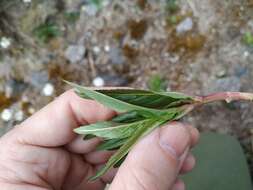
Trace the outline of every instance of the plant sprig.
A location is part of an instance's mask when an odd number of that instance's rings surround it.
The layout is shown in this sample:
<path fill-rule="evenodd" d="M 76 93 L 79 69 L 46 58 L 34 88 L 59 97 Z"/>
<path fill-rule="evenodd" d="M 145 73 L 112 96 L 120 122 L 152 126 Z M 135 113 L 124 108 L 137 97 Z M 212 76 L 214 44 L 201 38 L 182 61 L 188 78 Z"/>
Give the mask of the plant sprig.
<path fill-rule="evenodd" d="M 235 92 L 222 92 L 213 94 L 206 96 L 191 96 L 175 92 L 160 92 L 136 89 L 128 88 L 93 88 L 83 87 L 72 83 L 66 82 L 75 88 L 75 91 L 81 98 L 92 99 L 116 111 L 119 114 L 109 121 L 99 122 L 93 124 L 82 126 L 74 130 L 77 134 L 86 135 L 90 138 L 99 137 L 104 139 L 103 143 L 96 148 L 99 150 L 113 150 L 118 149 L 116 153 L 113 155 L 102 169 L 98 171 L 96 175 L 90 178 L 90 180 L 94 180 L 105 174 L 110 168 L 119 166 L 133 146 L 144 136 L 148 134 L 155 129 L 167 122 L 180 119 L 195 108 L 204 104 L 216 101 L 225 100 L 226 102 L 230 102 L 234 100 L 246 100 L 253 101 L 253 94 L 249 93 Z"/>

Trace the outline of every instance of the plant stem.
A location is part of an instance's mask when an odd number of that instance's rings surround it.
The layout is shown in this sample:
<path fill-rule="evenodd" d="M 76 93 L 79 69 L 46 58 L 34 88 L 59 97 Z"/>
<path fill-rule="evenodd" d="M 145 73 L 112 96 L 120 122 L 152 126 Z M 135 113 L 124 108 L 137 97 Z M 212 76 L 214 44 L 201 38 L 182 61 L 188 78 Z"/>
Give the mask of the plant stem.
<path fill-rule="evenodd" d="M 242 100 L 253 101 L 253 93 L 234 92 L 233 92 L 220 92 L 212 94 L 205 96 L 200 96 L 196 97 L 196 99 L 200 104 L 204 104 L 216 101 L 221 101 L 223 100 L 227 102 L 228 103 L 235 100 Z"/>
<path fill-rule="evenodd" d="M 195 103 L 190 104 L 182 106 L 182 107 L 184 111 L 175 119 L 178 119 L 182 117 L 190 112 L 195 109 L 195 108 L 205 104 L 217 101 L 225 101 L 228 103 L 235 100 L 240 100 L 253 101 L 253 93 L 234 92 L 217 92 L 219 93 L 215 93 L 205 96 L 198 96 L 194 97 L 195 101 Z"/>

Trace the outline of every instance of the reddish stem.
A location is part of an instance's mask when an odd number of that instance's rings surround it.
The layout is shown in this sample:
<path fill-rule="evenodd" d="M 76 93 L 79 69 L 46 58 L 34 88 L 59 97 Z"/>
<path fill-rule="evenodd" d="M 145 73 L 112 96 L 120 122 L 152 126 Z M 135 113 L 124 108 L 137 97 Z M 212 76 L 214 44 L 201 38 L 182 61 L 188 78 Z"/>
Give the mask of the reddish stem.
<path fill-rule="evenodd" d="M 229 103 L 230 102 L 236 100 L 245 100 L 252 101 L 253 99 L 253 93 L 234 92 L 233 92 L 220 92 L 205 96 L 200 96 L 196 97 L 196 99 L 200 104 L 204 104 L 216 101 L 219 101 L 224 100 Z"/>
<path fill-rule="evenodd" d="M 223 100 L 229 103 L 230 102 L 236 100 L 242 100 L 253 101 L 253 93 L 234 92 L 220 92 L 212 94 L 205 96 L 196 96 L 195 99 L 195 103 L 182 106 L 183 111 L 184 110 L 176 119 L 178 119 L 187 114 L 193 110 L 197 107 L 202 105 L 205 104 L 217 101 L 221 101 Z"/>

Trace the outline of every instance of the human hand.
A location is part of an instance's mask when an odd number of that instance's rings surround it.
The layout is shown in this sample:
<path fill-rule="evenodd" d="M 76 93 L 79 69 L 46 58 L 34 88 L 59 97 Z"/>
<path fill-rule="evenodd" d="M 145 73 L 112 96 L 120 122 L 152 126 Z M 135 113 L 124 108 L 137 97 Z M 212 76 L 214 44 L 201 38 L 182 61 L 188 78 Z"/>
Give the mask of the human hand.
<path fill-rule="evenodd" d="M 93 182 L 87 181 L 87 178 L 95 174 L 96 170 L 108 160 L 113 152 L 99 151 L 95 151 L 95 147 L 101 142 L 98 138 L 83 141 L 82 137 L 73 133 L 73 129 L 81 125 L 109 119 L 115 115 L 115 112 L 91 100 L 85 100 L 80 98 L 71 90 L 62 95 L 54 101 L 3 136 L 0 140 L 0 184 L 1 190 L 80 190 L 100 190 L 104 189 L 105 185 L 110 182 L 116 173 L 115 169 L 108 172 L 100 179 Z M 198 131 L 193 127 L 174 122 L 156 130 L 136 144 L 125 161 L 119 169 L 109 189 L 112 190 L 125 190 L 129 189 L 140 190 L 169 190 L 183 190 L 184 186 L 183 182 L 177 179 L 179 173 L 184 173 L 190 171 L 193 167 L 195 162 L 193 156 L 189 153 L 189 149 L 198 142 Z"/>

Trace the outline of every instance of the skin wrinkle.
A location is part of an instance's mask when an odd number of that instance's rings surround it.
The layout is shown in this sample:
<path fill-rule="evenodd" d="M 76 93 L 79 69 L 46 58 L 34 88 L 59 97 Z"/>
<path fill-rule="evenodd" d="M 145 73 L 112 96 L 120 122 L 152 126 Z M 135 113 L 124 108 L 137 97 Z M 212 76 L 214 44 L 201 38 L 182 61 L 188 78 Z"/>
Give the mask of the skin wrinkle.
<path fill-rule="evenodd" d="M 37 184 L 30 183 L 29 181 L 25 181 L 18 179 L 14 181 L 10 180 L 7 175 L 7 178 L 3 178 L 0 174 L 0 183 L 2 178 L 2 181 L 3 179 L 2 183 L 6 183 L 14 185 L 28 185 L 26 184 L 30 185 L 38 187 L 38 186 L 42 188 L 47 188 L 45 189 L 50 190 L 52 189 L 50 185 L 47 186 L 47 187 Z M 16 172 L 12 170 L 8 167 L 6 167 L 4 168 L 14 173 L 16 173 Z M 4 167 L 2 164 L 1 167 Z"/>
<path fill-rule="evenodd" d="M 71 166 L 75 163 L 73 162 L 74 158 L 74 155 L 70 156 L 71 158 L 71 164 L 70 164 L 65 176 L 64 181 L 66 181 L 68 177 L 68 175 L 71 169 L 73 169 Z M 83 179 L 81 177 L 80 180 L 78 183 L 73 185 L 72 188 L 74 189 L 79 186 L 82 182 Z M 89 170 L 89 167 L 92 167 L 88 165 L 89 164 L 84 165 L 87 166 L 85 168 L 85 172 L 83 173 L 87 173 L 87 170 Z M 65 186 L 65 184 L 63 181 L 63 186 Z M 69 188 L 63 188 L 63 190 L 64 190 Z"/>
<path fill-rule="evenodd" d="M 15 152 L 11 151 L 11 154 L 8 155 L 14 155 L 10 157 L 10 161 L 11 159 L 15 164 L 15 162 L 17 163 L 21 163 L 33 166 L 37 166 L 35 167 L 40 169 L 37 169 L 42 171 L 45 170 L 46 167 L 46 171 L 45 172 L 41 172 L 35 171 L 35 169 L 36 168 L 32 167 L 34 172 L 38 175 L 35 176 L 37 176 L 41 179 L 42 183 L 43 183 L 48 187 L 50 187 L 50 185 L 46 182 L 47 180 L 41 176 L 43 176 L 43 173 L 46 173 L 48 169 L 48 165 L 50 164 L 46 163 L 41 163 L 41 161 L 36 161 L 34 160 L 32 161 L 20 159 L 17 159 L 16 154 L 18 152 Z M 21 145 L 23 144 L 19 145 L 18 144 L 15 146 L 21 147 L 19 148 L 20 150 L 22 146 L 24 146 L 28 148 L 30 148 L 27 146 L 30 146 L 36 148 L 34 145 Z M 37 183 L 35 184 L 42 184 L 39 182 Z M 41 166 L 41 165 L 47 165 L 42 167 Z M 44 169 L 41 170 L 40 167 Z"/>
<path fill-rule="evenodd" d="M 176 165 L 179 163 L 179 159 L 176 155 L 176 151 L 171 147 L 172 148 L 167 150 L 170 150 L 168 151 L 172 154 L 168 154 L 168 152 L 164 150 L 165 149 L 161 147 L 160 142 L 160 141 L 157 141 L 157 145 L 158 143 L 157 148 L 158 146 L 161 151 L 161 152 L 165 153 L 162 155 L 169 155 L 164 157 L 170 162 L 174 162 L 171 164 Z M 161 136 L 162 130 L 158 130 L 158 139 L 160 140 Z M 171 149 L 174 151 L 170 151 Z"/>
<path fill-rule="evenodd" d="M 140 180 L 138 175 L 136 174 L 136 170 L 132 168 L 129 170 L 131 176 L 132 175 L 133 175 L 135 180 L 139 186 L 139 187 L 143 188 L 140 190 L 147 190 L 151 189 L 150 187 L 146 187 L 147 184 L 143 183 L 142 180 Z M 157 190 L 159 189 L 154 189 L 152 188 L 152 190 Z M 138 174 L 138 171 L 137 172 Z"/>
<path fill-rule="evenodd" d="M 27 183 L 26 184 L 22 183 L 2 183 L 2 185 L 0 182 L 0 187 L 3 188 L 4 186 L 4 184 L 8 187 L 13 187 L 18 186 L 18 190 L 21 190 L 20 187 L 20 186 L 24 186 L 24 188 L 21 189 L 23 190 L 23 189 L 26 190 L 54 190 L 54 189 L 50 187 L 50 188 L 41 187 L 39 186 L 35 186 L 31 184 Z M 9 190 L 9 188 L 7 189 L 0 189 L 3 190 Z M 16 187 L 15 190 L 17 189 Z"/>
<path fill-rule="evenodd" d="M 67 176 L 66 175 L 67 170 L 65 170 L 65 168 L 62 168 L 61 165 L 65 165 L 64 166 L 70 167 L 71 164 L 71 160 L 70 155 L 66 150 L 62 149 L 58 149 L 57 155 L 53 161 L 51 157 L 51 163 L 49 163 L 49 168 L 48 166 L 47 174 L 45 175 L 49 182 L 50 176 L 50 174 L 52 171 L 48 169 L 52 169 L 56 168 L 58 171 L 60 168 L 60 170 L 64 169 L 65 172 L 64 176 Z M 64 177 L 61 179 L 57 178 L 57 180 L 54 179 L 54 181 L 58 181 L 58 185 L 59 183 L 61 186 L 57 186 L 52 182 L 51 183 L 52 186 L 56 186 L 55 188 L 56 190 L 61 189 L 62 184 L 63 184 L 64 181 Z M 55 172 L 58 173 L 62 174 L 62 171 Z M 58 163 L 63 162 L 60 164 Z M 58 169 L 57 168 L 56 166 L 58 166 Z"/>
<path fill-rule="evenodd" d="M 152 171 L 154 170 L 150 170 L 144 167 L 141 168 L 143 169 L 139 171 L 141 171 L 146 172 L 144 173 L 150 176 L 152 176 L 152 178 L 151 178 L 154 182 L 155 183 L 151 183 L 157 187 L 155 189 L 159 190 L 158 189 L 158 187 L 155 179 L 159 179 L 160 177 L 155 174 L 156 173 Z"/>
<path fill-rule="evenodd" d="M 80 189 L 80 185 L 81 187 L 83 182 L 87 183 L 87 181 L 85 181 L 89 178 L 87 177 L 94 175 L 95 172 L 94 167 L 93 167 L 90 165 L 88 165 L 88 168 L 86 174 L 83 178 L 83 179 L 79 184 L 78 186 L 77 184 L 77 189 Z M 101 186 L 105 186 L 105 183 L 100 179 L 98 179 L 101 184 Z"/>
<path fill-rule="evenodd" d="M 37 182 L 32 183 L 33 185 L 37 185 L 48 188 L 51 187 L 47 181 L 48 181 L 47 178 L 49 177 L 41 177 L 44 176 L 48 176 L 48 168 L 50 168 L 48 163 L 41 163 L 41 161 L 34 161 L 36 160 L 31 161 L 19 159 L 16 158 L 16 153 L 18 152 L 14 152 L 9 150 L 9 152 L 11 152 L 12 153 L 7 155 L 14 155 L 9 158 L 15 163 L 21 163 L 29 165 L 31 165 L 31 169 L 32 167 L 35 174 L 40 180 Z M 21 147 L 23 146 L 29 148 L 29 146 L 32 147 L 37 148 L 37 147 L 33 145 L 28 145 L 18 144 L 15 146 Z M 19 177 L 16 181 L 20 181 L 27 182 L 27 180 L 25 180 Z M 37 169 L 38 167 L 39 169 L 36 171 L 34 168 L 35 165 Z M 57 158 L 55 162 L 53 165 L 58 162 Z M 41 164 L 42 165 L 46 165 L 46 167 L 44 166 L 40 168 Z M 13 172 L 17 174 L 14 170 Z M 42 147 L 40 148 L 45 148 L 43 147 Z M 54 148 L 51 149 L 54 150 Z M 21 149 L 20 147 L 19 149 Z M 60 148 L 59 150 L 61 150 Z"/>
<path fill-rule="evenodd" d="M 75 124 L 75 126 L 79 126 L 82 125 L 87 124 L 87 123 L 86 119 L 82 118 L 84 120 L 79 121 L 81 120 L 77 117 L 77 113 L 76 115 L 73 108 L 75 106 L 71 105 L 74 103 L 72 101 L 68 101 L 67 106 L 69 109 L 68 109 L 71 116 L 70 118 L 74 118 Z"/>
<path fill-rule="evenodd" d="M 42 165 L 44 165 L 38 162 L 28 162 L 20 160 L 12 160 L 15 162 L 19 163 L 19 162 L 24 164 L 31 165 L 31 166 L 33 169 L 33 171 L 36 175 L 41 181 L 41 182 L 34 183 L 33 185 L 37 185 L 39 184 L 44 187 L 45 185 L 48 189 L 49 186 L 50 188 L 50 186 L 45 177 L 43 177 L 43 174 L 40 174 L 44 172 L 39 172 L 38 170 L 42 170 L 41 169 L 39 169 L 36 171 L 37 170 L 33 167 L 36 166 L 36 168 L 41 168 L 39 167 Z M 47 172 L 48 168 L 49 167 L 43 167 L 43 168 L 47 168 L 45 173 Z M 27 182 L 27 180 L 23 181 L 25 180 L 22 181 Z M 43 171 L 45 169 L 42 169 Z"/>
<path fill-rule="evenodd" d="M 160 142 L 161 137 L 162 129 L 158 131 L 159 146 L 158 146 L 165 154 L 166 155 L 170 155 L 168 156 L 177 162 L 173 164 L 179 164 L 180 160 L 180 157 L 183 155 L 177 155 L 177 153 L 175 149 L 171 146 L 167 144 L 163 143 Z M 185 127 L 181 127 L 187 131 L 186 133 L 188 134 L 188 131 L 190 134 L 190 132 L 189 128 Z M 187 141 L 190 141 L 186 144 L 191 144 L 191 139 L 189 135 L 189 140 Z M 176 125 L 178 125 L 178 123 L 176 122 L 172 122 Z M 182 125 L 180 124 L 180 126 L 184 126 Z M 163 150 L 165 149 L 168 151 Z M 170 154 L 167 153 L 169 152 Z M 183 151 L 182 154 L 184 153 Z"/>

